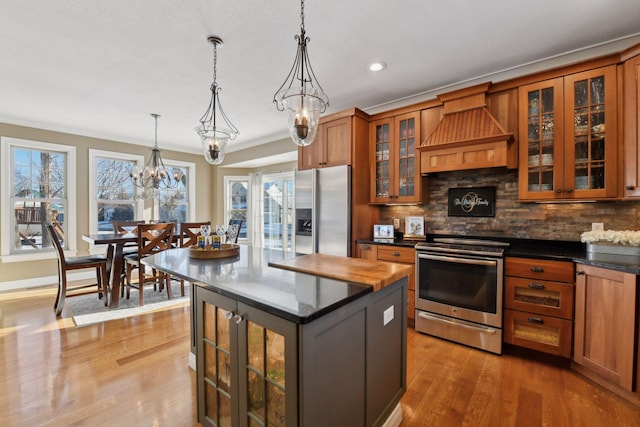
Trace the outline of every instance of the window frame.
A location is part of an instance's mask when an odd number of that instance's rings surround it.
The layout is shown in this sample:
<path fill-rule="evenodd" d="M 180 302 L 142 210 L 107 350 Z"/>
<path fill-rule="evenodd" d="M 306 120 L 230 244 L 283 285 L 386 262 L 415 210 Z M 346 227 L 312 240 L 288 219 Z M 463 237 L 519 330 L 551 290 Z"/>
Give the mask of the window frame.
<path fill-rule="evenodd" d="M 144 156 L 127 153 L 94 149 L 89 149 L 89 207 L 88 212 L 89 234 L 99 234 L 97 217 L 98 211 L 97 188 L 97 183 L 95 179 L 97 171 L 97 162 L 99 158 L 128 161 L 134 161 L 138 168 L 143 167 L 144 163 Z M 144 201 L 140 199 L 136 199 L 135 208 L 136 217 L 144 218 Z M 96 245 L 90 244 L 90 249 Z M 138 194 L 137 188 L 135 193 Z"/>
<path fill-rule="evenodd" d="M 14 169 L 11 152 L 14 147 L 64 153 L 66 157 L 65 172 L 65 190 L 67 203 L 65 211 L 65 254 L 72 256 L 76 254 L 77 248 L 77 220 L 76 189 L 71 183 L 76 182 L 76 147 L 63 144 L 2 136 L 0 137 L 1 153 L 2 180 L 0 188 L 2 205 L 1 210 L 0 227 L 2 239 L 0 247 L 0 260 L 4 263 L 31 261 L 56 258 L 56 254 L 54 248 L 39 249 L 22 253 L 12 253 L 11 244 L 11 229 L 12 207 L 11 201 L 13 192 L 12 188 Z"/>

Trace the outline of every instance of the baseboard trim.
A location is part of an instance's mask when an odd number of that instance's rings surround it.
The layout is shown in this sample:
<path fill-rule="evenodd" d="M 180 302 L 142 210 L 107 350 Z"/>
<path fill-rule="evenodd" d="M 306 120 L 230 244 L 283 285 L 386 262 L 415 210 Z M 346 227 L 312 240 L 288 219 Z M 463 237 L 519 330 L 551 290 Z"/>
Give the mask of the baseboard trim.
<path fill-rule="evenodd" d="M 399 427 L 402 422 L 403 417 L 402 414 L 402 410 L 401 403 L 398 403 L 383 425 L 381 426 L 384 427 Z"/>

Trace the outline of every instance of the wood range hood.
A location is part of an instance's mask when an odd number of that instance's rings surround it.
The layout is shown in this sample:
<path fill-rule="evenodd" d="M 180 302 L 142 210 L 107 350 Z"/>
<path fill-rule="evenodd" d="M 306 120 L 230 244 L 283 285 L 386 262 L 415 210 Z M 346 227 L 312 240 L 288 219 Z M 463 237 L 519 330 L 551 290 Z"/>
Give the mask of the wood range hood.
<path fill-rule="evenodd" d="M 490 112 L 487 106 L 486 95 L 490 82 L 437 96 L 443 103 L 441 120 L 430 135 L 417 148 L 420 152 L 421 174 L 438 172 L 497 167 L 515 167 L 508 162 L 513 156 L 509 155 L 509 151 L 515 148 L 513 133 L 507 132 Z"/>

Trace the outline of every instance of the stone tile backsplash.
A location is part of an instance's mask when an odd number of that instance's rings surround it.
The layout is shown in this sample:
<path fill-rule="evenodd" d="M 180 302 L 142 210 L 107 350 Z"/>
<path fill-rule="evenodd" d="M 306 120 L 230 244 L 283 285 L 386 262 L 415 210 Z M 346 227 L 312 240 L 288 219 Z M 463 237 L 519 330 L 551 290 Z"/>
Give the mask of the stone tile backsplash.
<path fill-rule="evenodd" d="M 640 202 L 630 201 L 582 203 L 551 203 L 547 204 L 518 202 L 518 172 L 501 169 L 486 169 L 481 170 L 450 172 L 429 176 L 424 183 L 429 186 L 429 199 L 427 203 L 417 206 L 386 206 L 381 209 L 381 222 L 391 224 L 394 217 L 400 219 L 402 232 L 404 229 L 404 216 L 424 216 L 426 234 L 455 234 L 472 236 L 503 237 L 574 241 L 579 241 L 581 232 L 591 230 L 591 223 L 602 222 L 605 229 L 628 230 L 640 230 L 639 220 Z M 496 186 L 496 202 L 495 217 L 448 217 L 448 189 L 454 187 L 484 187 Z"/>

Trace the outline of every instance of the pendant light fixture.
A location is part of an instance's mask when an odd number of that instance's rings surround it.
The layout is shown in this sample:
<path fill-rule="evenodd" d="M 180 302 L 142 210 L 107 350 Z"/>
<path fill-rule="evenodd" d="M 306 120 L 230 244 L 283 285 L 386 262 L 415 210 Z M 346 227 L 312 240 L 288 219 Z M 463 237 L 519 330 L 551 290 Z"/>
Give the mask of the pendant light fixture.
<path fill-rule="evenodd" d="M 329 99 L 322 89 L 312 69 L 307 50 L 307 43 L 311 40 L 306 35 L 304 24 L 304 0 L 301 0 L 301 19 L 300 34 L 293 37 L 298 41 L 297 53 L 292 67 L 286 79 L 274 96 L 274 101 L 279 111 L 287 111 L 290 136 L 297 146 L 306 146 L 312 143 L 317 133 L 320 114 L 326 111 L 329 104 Z"/>
<path fill-rule="evenodd" d="M 134 185 L 145 190 L 157 190 L 160 186 L 164 189 L 173 189 L 177 188 L 179 183 L 182 178 L 183 174 L 181 170 L 177 168 L 168 169 L 164 164 L 157 141 L 158 127 L 158 118 L 161 116 L 157 114 L 150 114 L 155 120 L 155 143 L 145 167 L 141 170 L 136 167 L 131 171 L 130 176 Z"/>
<path fill-rule="evenodd" d="M 225 114 L 219 99 L 220 86 L 218 86 L 216 78 L 217 70 L 217 47 L 223 44 L 222 39 L 216 36 L 209 36 L 208 40 L 214 49 L 213 81 L 210 88 L 211 92 L 211 98 L 210 103 L 206 111 L 200 120 L 201 125 L 196 128 L 196 130 L 201 139 L 203 154 L 208 163 L 216 165 L 222 163 L 225 155 L 225 150 L 227 142 L 234 139 L 240 131 L 233 125 Z"/>

